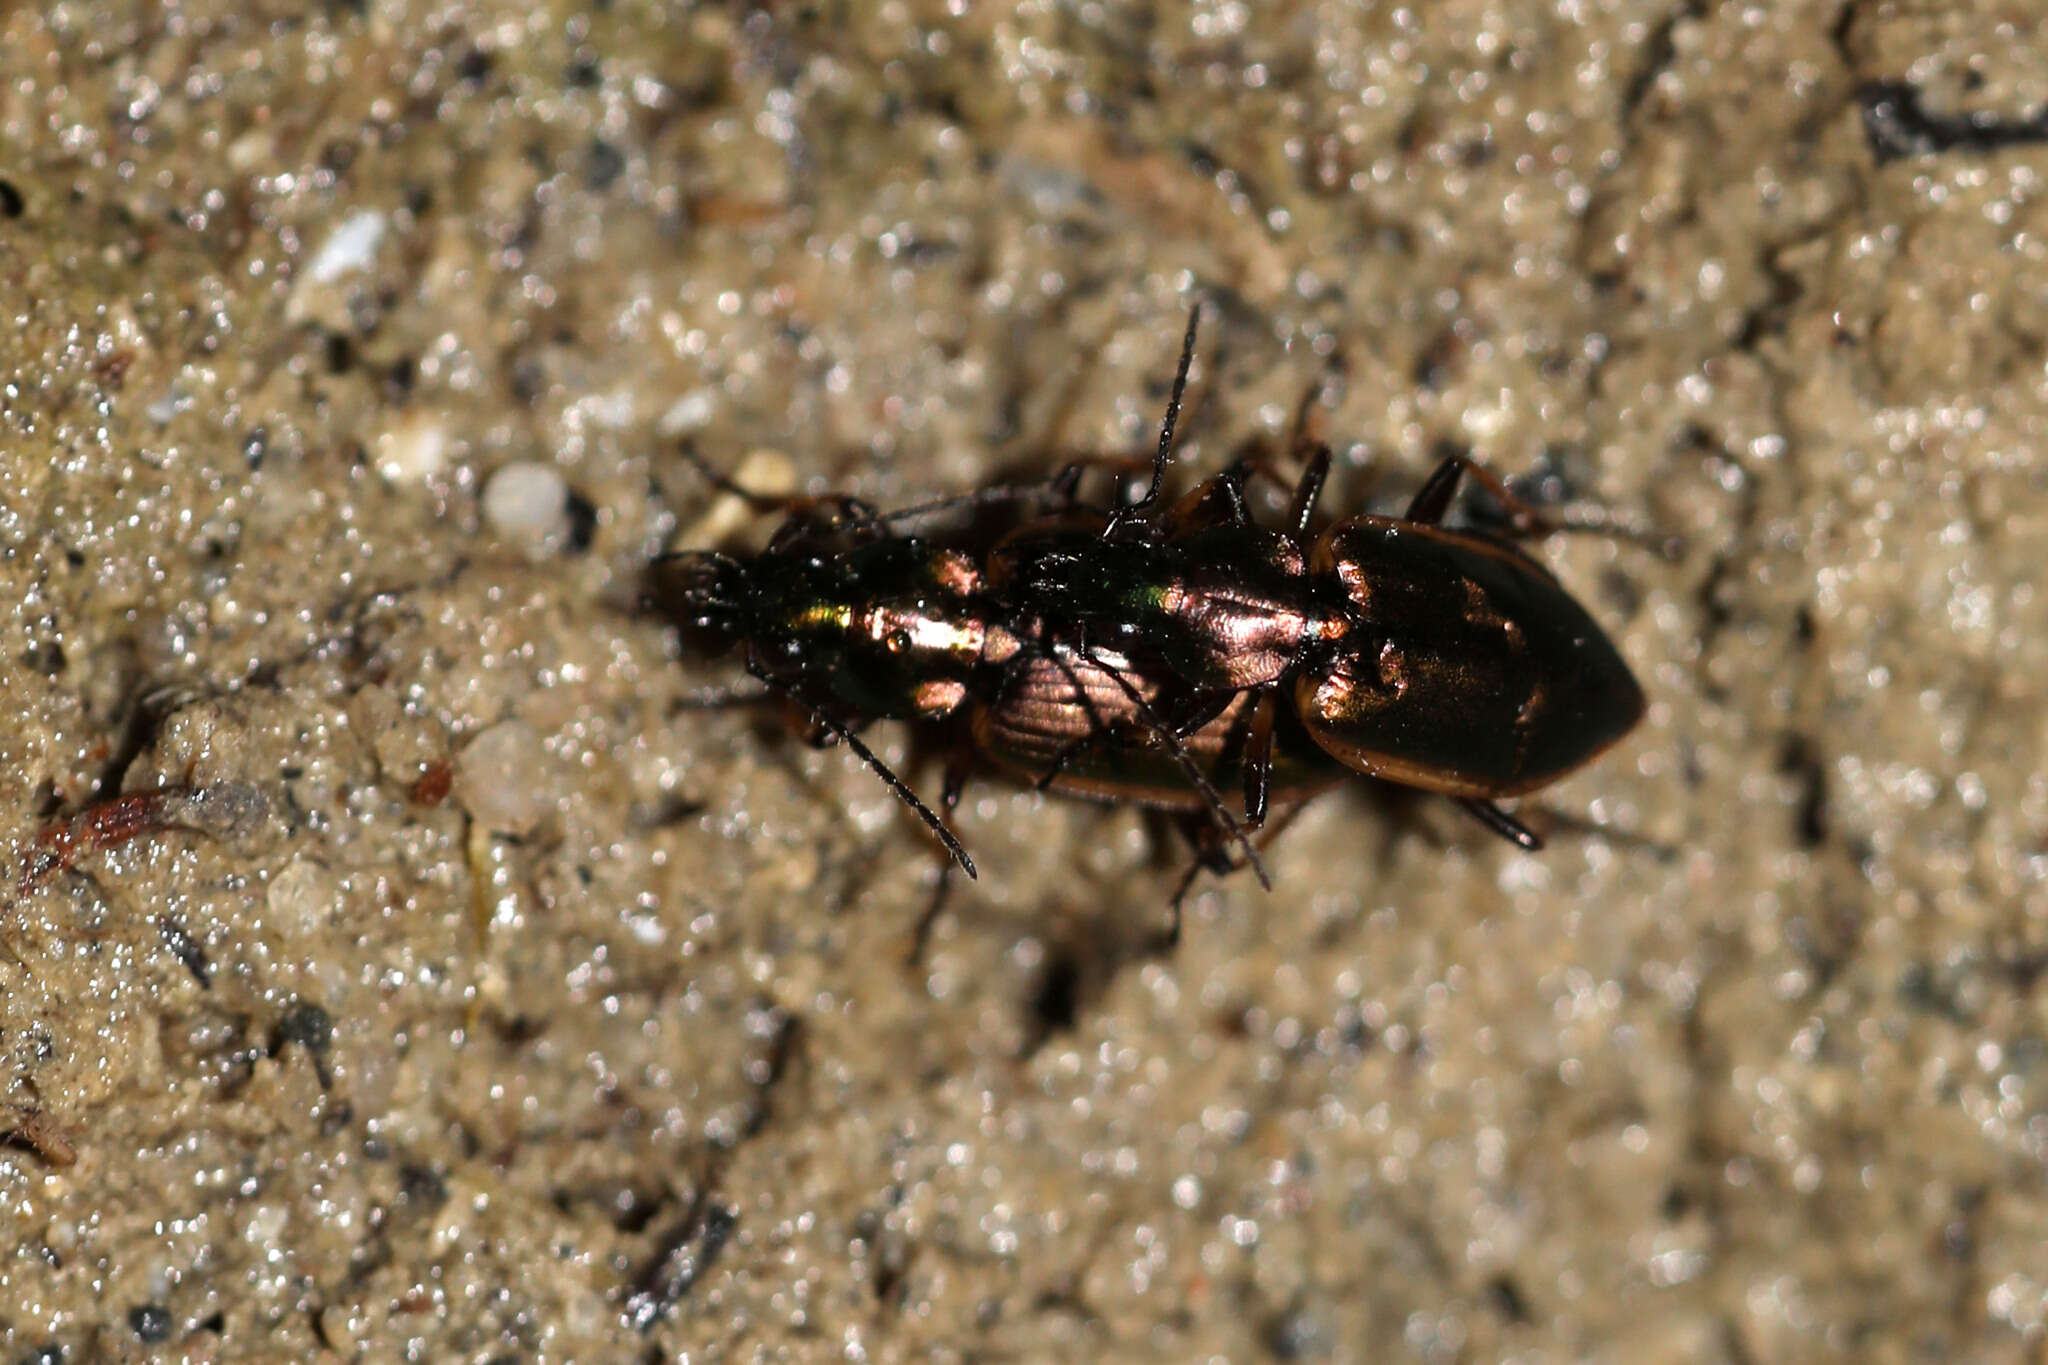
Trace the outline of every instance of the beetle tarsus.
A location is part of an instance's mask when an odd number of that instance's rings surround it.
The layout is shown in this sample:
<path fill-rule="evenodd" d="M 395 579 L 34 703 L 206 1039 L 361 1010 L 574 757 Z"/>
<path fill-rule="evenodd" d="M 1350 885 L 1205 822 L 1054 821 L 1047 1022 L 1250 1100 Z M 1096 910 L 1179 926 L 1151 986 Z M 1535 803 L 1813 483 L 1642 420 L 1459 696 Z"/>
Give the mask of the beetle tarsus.
<path fill-rule="evenodd" d="M 1491 801 L 1468 797 L 1458 797 L 1457 804 L 1500 837 L 1526 851 L 1538 851 L 1544 847 L 1543 839 Z"/>

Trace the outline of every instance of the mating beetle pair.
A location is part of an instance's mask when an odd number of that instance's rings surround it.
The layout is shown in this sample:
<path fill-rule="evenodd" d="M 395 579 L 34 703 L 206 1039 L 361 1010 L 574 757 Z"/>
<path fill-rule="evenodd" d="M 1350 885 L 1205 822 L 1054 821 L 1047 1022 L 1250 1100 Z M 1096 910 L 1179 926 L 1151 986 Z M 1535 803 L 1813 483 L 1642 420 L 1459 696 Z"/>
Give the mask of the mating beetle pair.
<path fill-rule="evenodd" d="M 1254 466 L 1240 461 L 1162 510 L 1160 498 L 1200 315 L 1191 315 L 1148 486 L 1139 498 L 1099 507 L 1078 501 L 1079 464 L 1044 485 L 1000 487 L 886 516 L 848 497 L 784 505 L 791 515 L 763 551 L 743 559 L 705 551 L 670 558 L 670 608 L 681 625 L 744 646 L 748 674 L 809 712 L 820 736 L 846 741 L 927 824 L 971 877 L 974 864 L 945 824 L 855 734 L 873 719 L 951 723 L 957 750 L 1062 792 L 1189 811 L 1202 865 L 1225 866 L 1230 844 L 1266 879 L 1245 829 L 1262 826 L 1270 804 L 1293 805 L 1354 772 L 1450 796 L 1523 848 L 1540 841 L 1492 802 L 1536 790 L 1576 769 L 1626 734 L 1643 715 L 1643 695 L 1611 641 L 1552 575 L 1502 537 L 1440 525 L 1465 473 L 1489 487 L 1522 535 L 1556 529 L 1462 455 L 1444 460 L 1400 517 L 1357 516 L 1311 531 L 1331 456 L 1319 446 L 1306 462 L 1282 528 L 1258 526 L 1245 497 Z M 972 529 L 958 546 L 916 532 L 932 519 L 1004 508 L 1013 514 L 1003 530 Z M 968 764 L 949 765 L 944 806 L 956 801 Z M 1219 794 L 1240 786 L 1241 805 Z"/>

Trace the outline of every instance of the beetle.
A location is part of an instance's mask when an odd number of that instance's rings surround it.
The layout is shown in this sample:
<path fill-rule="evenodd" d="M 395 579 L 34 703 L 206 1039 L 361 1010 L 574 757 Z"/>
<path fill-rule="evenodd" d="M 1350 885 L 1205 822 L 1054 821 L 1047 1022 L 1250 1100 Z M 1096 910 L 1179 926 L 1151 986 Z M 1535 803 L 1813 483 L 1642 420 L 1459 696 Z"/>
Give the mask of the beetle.
<path fill-rule="evenodd" d="M 1032 668 L 1070 654 L 1035 617 L 1017 611 L 991 592 L 974 556 L 933 539 L 896 530 L 964 499 L 881 515 L 856 500 L 834 498 L 829 515 L 819 516 L 819 504 L 800 503 L 759 554 L 738 557 L 711 550 L 664 556 L 661 598 L 679 627 L 744 651 L 743 668 L 766 690 L 759 695 L 712 694 L 703 705 L 786 697 L 810 717 L 813 743 L 844 742 L 924 822 L 970 879 L 978 875 L 972 860 L 948 826 L 856 733 L 877 719 L 956 727 L 955 759 L 948 767 L 942 806 L 955 807 L 972 760 L 971 716 L 1046 695 Z M 1170 769 L 1186 804 L 1202 806 L 1265 880 L 1257 855 L 1193 758 L 1119 669 L 1119 711 L 1125 722 L 1160 738 L 1154 757 Z M 1070 498 L 1071 479 L 1003 491 L 1004 496 Z M 969 497 L 975 505 L 990 501 L 986 492 Z"/>
<path fill-rule="evenodd" d="M 1263 827 L 1271 802 L 1293 806 L 1352 772 L 1451 797 L 1513 843 L 1533 850 L 1541 840 L 1494 802 L 1535 791 L 1585 764 L 1632 729 L 1644 712 L 1643 694 L 1612 642 L 1555 577 L 1505 537 L 1441 524 L 1467 474 L 1491 491 L 1524 536 L 1566 529 L 1521 502 L 1484 468 L 1461 454 L 1443 460 L 1399 517 L 1359 515 L 1311 533 L 1332 457 L 1320 444 L 1305 462 L 1282 527 L 1261 527 L 1252 516 L 1245 488 L 1258 467 L 1242 460 L 1160 508 L 1201 312 L 1191 312 L 1147 487 L 1138 498 L 1088 506 L 1077 497 L 1082 463 L 1039 485 L 998 486 L 887 515 L 845 496 L 776 504 L 710 475 L 721 488 L 789 513 L 763 552 L 740 558 L 706 550 L 668 557 L 677 623 L 743 646 L 748 675 L 810 714 L 814 740 L 844 741 L 922 819 L 970 878 L 976 868 L 944 820 L 856 737 L 869 721 L 890 718 L 951 727 L 956 743 L 940 807 L 950 813 L 966 777 L 963 753 L 1062 792 L 1190 811 L 1202 867 L 1219 865 L 1226 841 L 1270 884 L 1246 831 Z M 953 544 L 919 531 L 922 517 L 1000 505 L 1026 509 L 999 535 L 977 527 Z M 1217 789 L 1242 784 L 1242 822 Z"/>
<path fill-rule="evenodd" d="M 1219 833 L 1238 829 L 1215 818 L 1216 792 L 1242 784 L 1242 829 L 1262 829 L 1270 806 L 1292 809 L 1346 778 L 1361 774 L 1451 798 L 1496 833 L 1528 851 L 1542 847 L 1541 838 L 1494 803 L 1544 787 L 1591 760 L 1634 727 L 1645 709 L 1641 690 L 1609 639 L 1548 571 L 1505 541 L 1437 525 L 1460 476 L 1474 468 L 1455 456 L 1424 485 L 1405 516 L 1348 518 L 1314 538 L 1294 582 L 1276 578 L 1274 621 L 1244 607 L 1242 585 L 1258 575 L 1217 575 L 1213 558 L 1194 563 L 1237 595 L 1220 610 L 1194 604 L 1184 580 L 1144 593 L 1087 569 L 1099 566 L 1084 542 L 1074 548 L 1079 569 L 1064 622 L 1040 625 L 1060 646 L 1020 662 L 1001 693 L 975 706 L 971 724 L 976 749 L 991 764 L 1057 792 L 1178 811 L 1197 856 L 1172 896 L 1168 945 L 1177 939 L 1180 902 L 1200 870 L 1227 871 L 1234 864 Z M 1264 672 L 1252 672 L 1227 627 L 1208 640 L 1187 622 L 1231 621 L 1230 613 L 1264 631 Z M 1171 627 L 1150 629 L 1104 606 L 1147 602 L 1181 614 Z M 1195 506 L 1241 506 L 1241 487 L 1223 496 L 1206 484 L 1186 500 Z M 1157 571 L 1161 566 L 1116 550 L 1102 559 Z M 1229 544 L 1210 529 L 1188 536 L 1199 544 Z M 1212 483 L 1240 484 L 1244 471 L 1233 468 Z M 1199 649 L 1213 645 L 1213 671 L 1204 673 Z M 1274 638 L 1296 642 L 1291 652 L 1269 647 Z M 1271 543 L 1249 536 L 1253 552 Z"/>
<path fill-rule="evenodd" d="M 1255 466 L 1240 461 L 1154 515 L 1171 453 L 1176 393 L 1143 497 L 1095 518 L 1075 513 L 1027 524 L 994 547 L 987 572 L 993 594 L 1098 665 L 1113 650 L 1139 673 L 1169 683 L 1149 703 L 1190 735 L 1226 713 L 1248 729 L 1244 815 L 1254 829 L 1266 816 L 1275 708 L 1286 706 L 1316 745 L 1352 771 L 1454 798 L 1491 828 L 1526 849 L 1540 847 L 1539 838 L 1493 803 L 1540 789 L 1584 765 L 1628 733 L 1644 713 L 1644 696 L 1618 651 L 1585 609 L 1548 570 L 1504 537 L 1442 525 L 1462 479 L 1470 475 L 1508 511 L 1511 529 L 1526 536 L 1567 529 L 1519 500 L 1485 468 L 1460 453 L 1444 457 L 1399 517 L 1362 515 L 1310 532 L 1332 457 L 1317 445 L 1294 488 L 1287 523 L 1278 530 L 1256 524 L 1245 493 Z M 1191 350 L 1200 307 L 1191 316 L 1182 362 Z"/>
<path fill-rule="evenodd" d="M 782 500 L 750 493 L 710 468 L 686 444 L 681 453 L 715 486 L 757 507 L 787 514 L 762 551 L 747 557 L 700 549 L 657 558 L 653 597 L 679 627 L 721 648 L 740 647 L 745 671 L 765 689 L 758 694 L 719 692 L 695 700 L 706 706 L 784 697 L 810 718 L 812 743 L 844 742 L 923 822 L 971 880 L 978 870 L 950 827 L 856 733 L 875 720 L 901 720 L 954 731 L 941 805 L 950 813 L 978 756 L 972 737 L 972 715 L 1045 695 L 1031 671 L 1033 663 L 1069 659 L 1073 652 L 1037 615 L 992 590 L 984 565 L 993 536 L 971 518 L 955 543 L 918 531 L 933 518 L 997 508 L 1021 509 L 1027 526 L 1034 506 L 1054 517 L 1083 515 L 1076 491 L 1089 461 L 1074 462 L 1043 483 L 1001 485 L 884 514 L 850 496 Z M 1179 793 L 1175 803 L 1204 807 L 1222 842 L 1233 842 L 1264 885 L 1271 885 L 1255 847 L 1178 736 L 1121 669 L 1086 665 L 1119 687 L 1123 726 L 1143 729 Z M 1169 443 L 1193 355 L 1191 324 L 1161 437 Z"/>
<path fill-rule="evenodd" d="M 1174 813 L 1196 856 L 1168 903 L 1173 913 L 1169 941 L 1178 935 L 1178 908 L 1195 876 L 1205 868 L 1222 874 L 1241 863 L 1252 867 L 1264 886 L 1271 883 L 1245 826 L 1227 809 L 1220 794 L 1255 771 L 1274 805 L 1293 808 L 1355 773 L 1311 741 L 1290 710 L 1268 713 L 1274 728 L 1257 733 L 1256 693 L 1233 693 L 1214 714 L 1175 723 L 1153 705 L 1164 689 L 1123 655 L 1107 650 L 1076 651 L 1062 648 L 1023 659 L 999 696 L 973 706 L 969 723 L 974 755 L 986 765 L 1044 790 L 1110 803 L 1126 802 Z"/>
<path fill-rule="evenodd" d="M 944 721 L 958 711 L 971 688 L 990 688 L 1022 643 L 1000 625 L 973 557 L 921 538 L 894 534 L 895 521 L 852 499 L 834 499 L 835 514 L 820 518 L 811 504 L 798 505 L 761 553 L 743 558 L 708 550 L 682 553 L 657 562 L 669 579 L 662 594 L 679 626 L 744 650 L 744 670 L 774 695 L 791 699 L 813 721 L 813 742 L 843 741 L 927 826 L 971 879 L 978 873 L 952 830 L 855 733 L 872 720 Z M 758 504 L 763 501 L 719 479 L 720 485 Z M 718 696 L 712 703 L 755 698 Z"/>

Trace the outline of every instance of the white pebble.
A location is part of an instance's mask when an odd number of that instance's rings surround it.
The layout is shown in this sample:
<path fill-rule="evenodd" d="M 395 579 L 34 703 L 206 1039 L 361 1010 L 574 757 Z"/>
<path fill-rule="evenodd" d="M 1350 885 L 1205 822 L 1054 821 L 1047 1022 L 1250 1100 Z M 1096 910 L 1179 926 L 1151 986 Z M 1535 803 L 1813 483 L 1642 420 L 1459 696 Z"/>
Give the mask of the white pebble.
<path fill-rule="evenodd" d="M 423 483 L 441 473 L 445 469 L 448 441 L 446 430 L 435 420 L 422 414 L 412 414 L 376 437 L 376 466 L 383 478 L 394 484 Z"/>
<path fill-rule="evenodd" d="M 680 397 L 658 418 L 656 428 L 659 435 L 671 438 L 699 430 L 708 424 L 714 414 L 715 408 L 713 390 L 700 388 Z"/>
<path fill-rule="evenodd" d="M 347 274 L 364 269 L 372 262 L 385 234 L 387 222 L 385 215 L 374 210 L 363 210 L 351 214 L 332 230 L 306 267 L 305 277 L 317 284 L 330 284 Z"/>
<path fill-rule="evenodd" d="M 335 915 L 340 897 L 339 887 L 331 874 L 319 864 L 304 855 L 299 855 L 272 877 L 266 893 L 266 904 L 272 916 L 281 928 L 297 934 L 311 934 L 325 927 Z"/>
<path fill-rule="evenodd" d="M 538 780 L 544 759 L 540 734 L 521 720 L 504 721 L 479 733 L 456 756 L 454 793 L 458 802 L 474 822 L 492 832 L 524 837 L 536 827 L 546 810 L 547 795 Z"/>
<path fill-rule="evenodd" d="M 244 1240 L 259 1248 L 276 1249 L 291 1219 L 290 1209 L 286 1205 L 275 1203 L 260 1203 L 245 1216 L 242 1233 Z"/>
<path fill-rule="evenodd" d="M 527 541 L 535 547 L 550 548 L 568 535 L 568 487 L 560 471 L 551 464 L 539 462 L 514 462 L 501 467 L 491 475 L 482 492 L 482 513 L 487 523 L 499 534 Z"/>

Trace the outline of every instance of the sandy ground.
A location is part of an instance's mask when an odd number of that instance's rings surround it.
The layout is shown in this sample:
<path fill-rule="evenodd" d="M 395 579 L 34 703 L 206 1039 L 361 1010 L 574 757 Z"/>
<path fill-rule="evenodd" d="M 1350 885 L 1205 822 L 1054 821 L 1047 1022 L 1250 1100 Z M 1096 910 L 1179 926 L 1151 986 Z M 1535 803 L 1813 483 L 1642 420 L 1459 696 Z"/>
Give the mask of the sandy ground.
<path fill-rule="evenodd" d="M 0 1360 L 2035 1361 L 2048 1341 L 2048 705 L 2048 464 L 2048 154 L 2024 123 L 2048 106 L 2048 46 L 2028 3 L 1394 2 L 771 6 L 287 4 L 16 5 L 0 21 L 0 632 L 0 890 Z M 1144 957 L 1183 854 L 1141 815 L 977 786 L 958 820 L 984 879 L 956 896 L 920 969 L 903 960 L 935 863 L 921 829 L 855 761 L 808 749 L 768 718 L 676 706 L 732 676 L 638 607 L 644 563 L 717 503 L 674 450 L 899 504 L 1147 440 L 1195 293 L 1212 299 L 1185 450 L 1197 469 L 1285 428 L 1308 392 L 1341 458 L 1333 506 L 1399 506 L 1444 443 L 1686 539 L 1674 561 L 1625 541 L 1572 538 L 1542 551 L 1622 644 L 1653 700 L 1628 742 L 1540 800 L 1553 846 L 1520 855 L 1441 804 L 1349 789 L 1314 803 L 1270 849 L 1278 887 L 1205 882 L 1172 957 Z M 939 774 L 876 730 L 928 793 Z"/>

